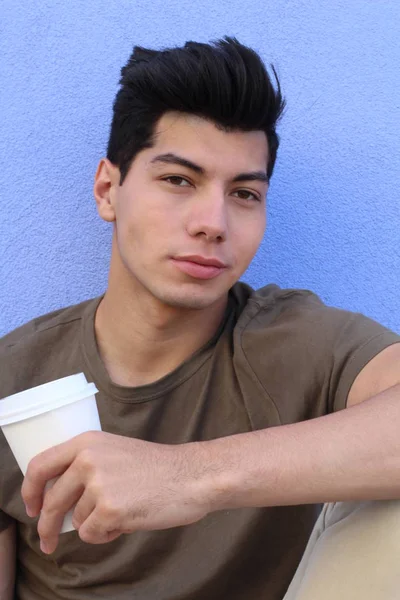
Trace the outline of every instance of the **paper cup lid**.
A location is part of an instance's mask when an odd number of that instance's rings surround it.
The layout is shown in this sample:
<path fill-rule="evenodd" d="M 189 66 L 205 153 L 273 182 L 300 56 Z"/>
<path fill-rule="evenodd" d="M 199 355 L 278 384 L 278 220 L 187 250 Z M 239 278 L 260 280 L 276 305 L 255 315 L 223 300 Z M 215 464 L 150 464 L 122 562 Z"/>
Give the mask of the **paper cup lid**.
<path fill-rule="evenodd" d="M 30 418 L 49 411 L 82 399 L 98 392 L 94 383 L 88 383 L 83 372 L 75 375 L 59 379 L 12 395 L 0 400 L 0 427 Z"/>

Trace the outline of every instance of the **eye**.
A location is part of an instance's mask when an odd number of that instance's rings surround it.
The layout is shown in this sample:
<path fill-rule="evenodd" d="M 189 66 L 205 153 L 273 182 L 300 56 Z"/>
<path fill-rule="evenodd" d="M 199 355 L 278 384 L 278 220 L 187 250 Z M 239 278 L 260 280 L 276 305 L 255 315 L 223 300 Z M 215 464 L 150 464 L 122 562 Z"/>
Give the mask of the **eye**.
<path fill-rule="evenodd" d="M 261 201 L 261 198 L 253 192 L 243 189 L 242 190 L 238 190 L 234 192 L 234 194 L 238 194 L 238 198 L 242 200 L 250 202 L 254 201 L 259 202 Z"/>
<path fill-rule="evenodd" d="M 191 186 L 191 183 L 186 179 L 180 176 L 172 175 L 174 176 L 168 176 L 164 178 L 163 177 L 163 181 L 166 181 L 177 187 L 184 187 Z"/>

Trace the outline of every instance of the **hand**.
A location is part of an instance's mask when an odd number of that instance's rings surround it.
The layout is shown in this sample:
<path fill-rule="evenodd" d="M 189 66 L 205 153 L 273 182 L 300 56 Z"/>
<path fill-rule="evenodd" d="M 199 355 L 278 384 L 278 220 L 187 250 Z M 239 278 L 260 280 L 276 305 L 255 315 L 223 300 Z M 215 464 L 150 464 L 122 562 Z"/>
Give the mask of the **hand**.
<path fill-rule="evenodd" d="M 38 528 L 42 550 L 49 554 L 56 549 L 64 515 L 76 504 L 73 514 L 73 524 L 83 541 L 95 544 L 112 541 L 122 534 L 142 530 L 166 529 L 196 522 L 213 510 L 205 482 L 207 460 L 202 450 L 203 444 L 163 445 L 95 431 L 79 435 L 71 440 L 42 452 L 31 460 L 22 487 L 22 496 L 29 516 L 34 517 L 40 513 Z M 59 477 L 51 488 L 45 492 L 46 481 Z"/>

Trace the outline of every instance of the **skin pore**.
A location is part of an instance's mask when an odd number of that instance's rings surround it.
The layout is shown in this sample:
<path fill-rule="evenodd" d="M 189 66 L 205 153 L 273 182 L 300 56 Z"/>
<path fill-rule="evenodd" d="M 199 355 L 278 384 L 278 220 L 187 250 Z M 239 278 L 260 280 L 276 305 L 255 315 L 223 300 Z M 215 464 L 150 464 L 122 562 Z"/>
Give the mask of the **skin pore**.
<path fill-rule="evenodd" d="M 266 220 L 266 208 L 268 147 L 265 134 L 261 131 L 224 131 L 202 117 L 170 112 L 163 115 L 156 126 L 153 147 L 141 151 L 135 158 L 121 186 L 119 168 L 106 159 L 101 159 L 95 178 L 94 193 L 100 218 L 114 224 L 108 288 L 96 314 L 95 331 L 99 350 L 110 377 L 117 384 L 127 386 L 145 385 L 163 377 L 181 364 L 209 340 L 218 328 L 225 310 L 228 292 L 249 265 L 263 237 Z M 218 261 L 218 266 L 199 267 L 198 262 Z"/>

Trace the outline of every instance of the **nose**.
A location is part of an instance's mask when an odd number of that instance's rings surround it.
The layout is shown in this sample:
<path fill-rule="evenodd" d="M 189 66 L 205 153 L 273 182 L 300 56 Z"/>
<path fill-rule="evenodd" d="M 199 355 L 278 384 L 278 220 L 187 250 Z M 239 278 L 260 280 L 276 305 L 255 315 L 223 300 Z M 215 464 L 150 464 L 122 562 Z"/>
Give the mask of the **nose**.
<path fill-rule="evenodd" d="M 191 206 L 187 222 L 187 230 L 190 236 L 195 237 L 202 237 L 207 241 L 214 241 L 221 242 L 226 240 L 227 234 L 227 210 L 224 193 L 221 191 L 209 191 L 205 194 L 199 195 Z"/>

